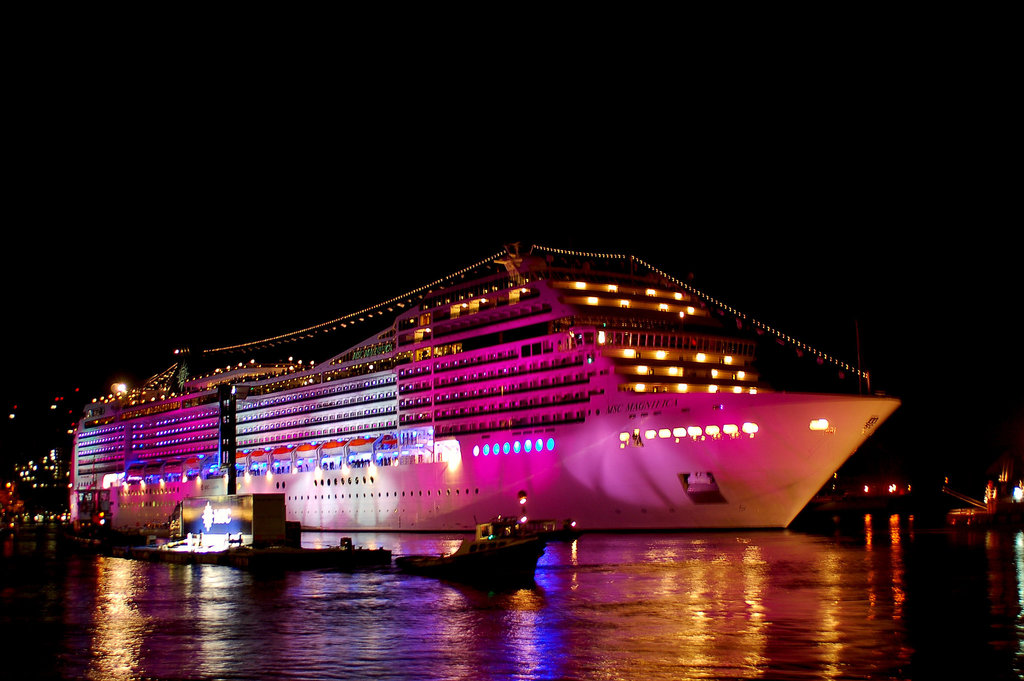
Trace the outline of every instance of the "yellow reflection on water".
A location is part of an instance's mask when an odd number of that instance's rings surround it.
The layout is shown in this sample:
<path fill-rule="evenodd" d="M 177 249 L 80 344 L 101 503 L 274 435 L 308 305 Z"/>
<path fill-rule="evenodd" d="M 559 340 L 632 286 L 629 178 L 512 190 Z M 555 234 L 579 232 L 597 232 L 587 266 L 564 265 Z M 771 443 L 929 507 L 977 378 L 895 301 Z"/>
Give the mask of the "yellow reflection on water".
<path fill-rule="evenodd" d="M 98 599 L 94 613 L 91 662 L 86 678 L 102 680 L 137 679 L 141 673 L 140 656 L 147 632 L 151 625 L 150 618 L 140 613 L 136 601 L 145 594 L 148 584 L 144 570 L 146 566 L 136 561 L 114 558 L 100 558 L 98 562 Z"/>

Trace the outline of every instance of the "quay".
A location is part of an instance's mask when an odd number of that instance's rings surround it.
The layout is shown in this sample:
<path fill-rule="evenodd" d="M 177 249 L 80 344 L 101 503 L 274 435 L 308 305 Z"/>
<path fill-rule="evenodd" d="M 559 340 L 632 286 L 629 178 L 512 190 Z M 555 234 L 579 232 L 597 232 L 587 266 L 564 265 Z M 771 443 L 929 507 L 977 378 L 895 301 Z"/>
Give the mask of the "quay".
<path fill-rule="evenodd" d="M 184 543 L 158 546 L 111 546 L 110 555 L 121 558 L 179 564 L 201 564 L 222 565 L 245 569 L 257 570 L 261 569 L 294 570 L 327 568 L 348 569 L 371 567 L 391 566 L 391 551 L 383 548 L 373 549 L 355 548 L 343 539 L 342 544 L 337 547 L 313 549 L 285 546 L 258 548 L 242 546 L 223 549 L 214 549 L 190 546 Z"/>

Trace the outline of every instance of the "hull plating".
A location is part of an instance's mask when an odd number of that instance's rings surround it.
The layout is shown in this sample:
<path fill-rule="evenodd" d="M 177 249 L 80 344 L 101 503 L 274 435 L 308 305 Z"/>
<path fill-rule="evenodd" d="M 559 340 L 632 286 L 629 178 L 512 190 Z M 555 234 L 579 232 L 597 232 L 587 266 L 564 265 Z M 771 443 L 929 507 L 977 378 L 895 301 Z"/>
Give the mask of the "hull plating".
<path fill-rule="evenodd" d="M 785 527 L 842 464 L 900 404 L 896 399 L 843 395 L 762 394 L 625 397 L 599 405 L 584 423 L 456 437 L 461 454 L 444 462 L 336 470 L 238 478 L 237 493 L 285 493 L 288 520 L 299 522 L 304 529 L 347 530 L 471 531 L 474 525 L 498 514 L 517 513 L 517 495 L 527 493 L 526 513 L 533 518 L 574 519 L 587 530 L 666 529 L 745 527 Z M 115 517 L 116 526 L 129 527 L 166 519 L 165 509 L 182 497 L 224 494 L 226 483 L 222 478 L 176 484 L 169 488 L 122 494 Z M 823 418 L 829 425 L 816 431 L 808 425 Z M 756 424 L 756 430 L 743 432 L 744 424 Z"/>

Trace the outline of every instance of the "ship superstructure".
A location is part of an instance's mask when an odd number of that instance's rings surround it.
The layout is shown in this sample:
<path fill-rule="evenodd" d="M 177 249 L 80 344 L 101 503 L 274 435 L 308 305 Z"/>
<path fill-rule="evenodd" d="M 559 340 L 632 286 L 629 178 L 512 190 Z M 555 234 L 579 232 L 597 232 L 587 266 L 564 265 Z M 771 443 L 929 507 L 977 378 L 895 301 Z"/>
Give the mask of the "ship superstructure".
<path fill-rule="evenodd" d="M 523 494 L 534 517 L 573 518 L 589 530 L 719 527 L 784 527 L 829 477 L 898 406 L 897 399 L 854 395 L 774 392 L 758 370 L 758 334 L 747 334 L 697 291 L 633 257 L 511 247 L 505 252 L 402 298 L 313 330 L 322 333 L 356 320 L 379 325 L 379 332 L 317 365 L 242 363 L 187 380 L 172 367 L 145 389 L 90 405 L 77 429 L 71 500 L 73 517 L 95 519 L 100 515 L 120 529 L 161 526 L 184 497 L 258 493 L 284 493 L 288 518 L 308 529 L 367 530 L 472 530 L 476 522 L 507 510 L 509 499 Z"/>

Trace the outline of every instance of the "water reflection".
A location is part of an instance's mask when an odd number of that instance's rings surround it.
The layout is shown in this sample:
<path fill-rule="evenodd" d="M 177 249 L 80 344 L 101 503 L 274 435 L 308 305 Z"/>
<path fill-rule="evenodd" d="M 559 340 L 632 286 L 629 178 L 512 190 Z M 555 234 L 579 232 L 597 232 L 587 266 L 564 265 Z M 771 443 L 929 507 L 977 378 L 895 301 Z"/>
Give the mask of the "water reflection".
<path fill-rule="evenodd" d="M 56 643 L 56 654 L 40 664 L 56 666 L 61 678 L 430 679 L 600 679 L 762 678 L 813 679 L 942 677 L 947 671 L 960 678 L 1019 678 L 1024 652 L 1024 532 L 960 532 L 916 528 L 911 518 L 885 515 L 857 519 L 855 532 L 846 527 L 814 534 L 797 532 L 691 533 L 648 535 L 585 535 L 571 543 L 550 543 L 540 563 L 533 589 L 485 590 L 385 570 L 252 573 L 223 567 L 165 565 L 91 556 L 48 557 L 39 544 L 4 544 L 0 590 L 0 626 L 24 649 L 41 637 Z M 391 548 L 396 554 L 446 552 L 458 545 L 462 535 L 352 535 L 358 546 Z M 338 535 L 305 535 L 303 541 L 337 545 Z"/>

